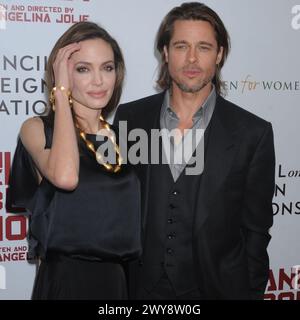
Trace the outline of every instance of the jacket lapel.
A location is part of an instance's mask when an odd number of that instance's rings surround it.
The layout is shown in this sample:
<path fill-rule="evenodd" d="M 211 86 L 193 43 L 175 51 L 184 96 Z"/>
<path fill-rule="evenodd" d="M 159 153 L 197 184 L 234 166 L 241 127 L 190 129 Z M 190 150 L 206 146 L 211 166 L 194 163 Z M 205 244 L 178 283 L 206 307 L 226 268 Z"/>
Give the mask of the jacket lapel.
<path fill-rule="evenodd" d="M 205 149 L 205 163 L 198 200 L 196 205 L 194 230 L 196 234 L 200 227 L 202 226 L 209 214 L 211 201 L 216 201 L 215 195 L 221 185 L 229 173 L 236 150 L 238 137 L 237 132 L 237 126 L 230 117 L 226 112 L 226 107 L 223 102 L 224 100 L 220 97 L 218 97 L 213 115 L 211 121 L 211 126 L 207 146 Z"/>
<path fill-rule="evenodd" d="M 138 123 L 136 127 L 141 128 L 145 130 L 147 134 L 148 140 L 148 164 L 144 164 L 139 166 L 140 176 L 140 180 L 144 182 L 142 186 L 142 193 L 144 198 L 142 210 L 142 227 L 144 233 L 147 218 L 148 210 L 149 188 L 151 167 L 152 167 L 149 163 L 151 163 L 151 129 L 160 129 L 160 116 L 161 108 L 163 103 L 165 92 L 161 92 L 153 97 L 147 104 L 146 108 L 141 108 L 142 114 L 136 119 Z"/>

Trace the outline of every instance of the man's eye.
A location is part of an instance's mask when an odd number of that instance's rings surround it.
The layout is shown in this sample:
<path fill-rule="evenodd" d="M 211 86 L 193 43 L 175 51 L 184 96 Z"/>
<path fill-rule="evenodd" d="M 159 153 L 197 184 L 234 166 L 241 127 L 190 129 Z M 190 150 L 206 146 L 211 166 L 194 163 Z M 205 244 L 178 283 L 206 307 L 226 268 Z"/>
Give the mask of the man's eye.
<path fill-rule="evenodd" d="M 210 47 L 206 46 L 200 46 L 199 49 L 201 51 L 206 51 L 210 50 Z"/>
<path fill-rule="evenodd" d="M 175 48 L 181 50 L 183 50 L 187 48 L 187 46 L 185 45 L 176 45 Z"/>

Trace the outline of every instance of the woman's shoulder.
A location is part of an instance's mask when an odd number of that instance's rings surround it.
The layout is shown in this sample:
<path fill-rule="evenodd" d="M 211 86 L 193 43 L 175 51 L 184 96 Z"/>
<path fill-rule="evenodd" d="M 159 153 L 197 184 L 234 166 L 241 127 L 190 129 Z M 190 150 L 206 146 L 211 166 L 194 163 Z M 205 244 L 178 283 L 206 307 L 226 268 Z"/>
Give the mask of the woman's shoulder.
<path fill-rule="evenodd" d="M 21 136 L 25 136 L 29 134 L 33 131 L 41 131 L 39 130 L 43 129 L 43 122 L 41 118 L 36 116 L 37 117 L 32 117 L 27 119 L 23 122 L 20 130 L 20 134 Z"/>
<path fill-rule="evenodd" d="M 30 146 L 35 145 L 44 145 L 45 143 L 44 126 L 43 120 L 39 117 L 32 117 L 24 121 L 21 127 L 20 132 L 20 137 L 21 141 L 25 147 L 26 148 L 31 150 Z"/>

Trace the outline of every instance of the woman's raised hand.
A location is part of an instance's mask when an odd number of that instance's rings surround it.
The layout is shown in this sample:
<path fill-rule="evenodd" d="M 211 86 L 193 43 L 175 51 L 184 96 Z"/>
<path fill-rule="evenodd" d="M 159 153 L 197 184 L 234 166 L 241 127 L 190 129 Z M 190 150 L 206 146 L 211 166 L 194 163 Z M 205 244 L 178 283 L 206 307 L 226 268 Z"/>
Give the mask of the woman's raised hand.
<path fill-rule="evenodd" d="M 73 53 L 80 50 L 80 44 L 78 43 L 73 43 L 71 44 L 66 46 L 62 48 L 58 51 L 57 55 L 53 64 L 53 68 L 55 83 L 55 87 L 59 87 L 63 86 L 66 90 L 70 90 L 71 83 L 69 78 L 70 76 L 70 70 L 72 66 L 69 64 L 71 63 L 70 58 Z"/>

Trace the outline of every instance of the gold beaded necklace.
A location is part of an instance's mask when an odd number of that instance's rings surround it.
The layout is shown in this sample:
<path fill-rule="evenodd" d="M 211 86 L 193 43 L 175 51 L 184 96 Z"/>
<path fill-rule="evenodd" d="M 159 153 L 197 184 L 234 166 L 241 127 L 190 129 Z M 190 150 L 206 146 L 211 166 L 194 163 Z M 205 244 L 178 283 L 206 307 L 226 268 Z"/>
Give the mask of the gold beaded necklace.
<path fill-rule="evenodd" d="M 80 137 L 84 140 L 88 149 L 92 151 L 95 155 L 97 161 L 102 164 L 107 171 L 115 173 L 119 172 L 121 169 L 122 162 L 123 160 L 121 156 L 119 147 L 116 142 L 115 139 L 115 135 L 113 134 L 111 129 L 109 123 L 107 123 L 101 115 L 100 115 L 99 119 L 102 127 L 104 127 L 108 132 L 108 137 L 111 141 L 114 146 L 114 150 L 115 150 L 117 158 L 117 163 L 115 164 L 111 164 L 104 161 L 103 157 L 99 152 L 95 150 L 95 147 L 93 143 L 86 138 L 86 136 L 85 132 L 81 129 L 77 123 L 76 122 L 76 126 L 79 130 L 79 133 Z"/>

